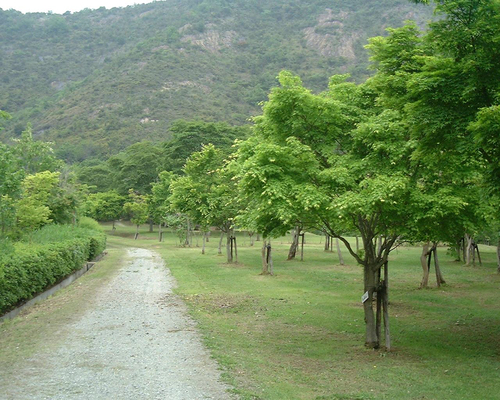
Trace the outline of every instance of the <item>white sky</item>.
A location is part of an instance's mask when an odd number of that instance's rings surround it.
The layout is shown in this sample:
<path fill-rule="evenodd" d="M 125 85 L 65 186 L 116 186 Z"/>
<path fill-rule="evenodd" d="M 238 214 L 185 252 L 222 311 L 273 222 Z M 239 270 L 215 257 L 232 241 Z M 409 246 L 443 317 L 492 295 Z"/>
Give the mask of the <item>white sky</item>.
<path fill-rule="evenodd" d="M 74 12 L 82 10 L 86 8 L 93 9 L 97 9 L 101 7 L 105 7 L 108 9 L 115 7 L 125 7 L 131 5 L 149 3 L 154 0 L 0 0 L 0 7 L 4 10 L 13 9 L 24 13 L 33 12 L 48 12 L 50 11 L 56 14 L 62 14 L 68 11 Z"/>

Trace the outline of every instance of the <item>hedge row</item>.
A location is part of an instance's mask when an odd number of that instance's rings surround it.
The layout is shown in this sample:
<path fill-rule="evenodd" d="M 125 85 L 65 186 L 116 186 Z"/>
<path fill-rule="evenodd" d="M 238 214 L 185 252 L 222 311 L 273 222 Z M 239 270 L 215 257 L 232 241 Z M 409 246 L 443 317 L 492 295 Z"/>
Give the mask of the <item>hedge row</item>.
<path fill-rule="evenodd" d="M 94 258 L 104 250 L 106 245 L 106 235 L 102 232 L 92 231 L 92 236 L 78 237 L 60 242 L 52 243 L 25 249 L 21 252 L 15 252 L 9 256 L 3 258 L 0 262 L 0 316 L 19 304 L 32 298 L 79 269 L 83 267 L 84 263 Z"/>

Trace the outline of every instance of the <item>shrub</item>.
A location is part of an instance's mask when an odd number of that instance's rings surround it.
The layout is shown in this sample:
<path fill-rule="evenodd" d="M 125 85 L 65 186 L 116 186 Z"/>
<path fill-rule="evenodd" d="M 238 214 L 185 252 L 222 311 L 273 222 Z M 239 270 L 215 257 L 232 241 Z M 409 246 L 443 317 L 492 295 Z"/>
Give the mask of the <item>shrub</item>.
<path fill-rule="evenodd" d="M 85 262 L 93 259 L 104 250 L 106 243 L 106 237 L 103 231 L 89 228 L 93 223 L 87 222 L 87 227 L 57 226 L 58 225 L 47 226 L 34 234 L 30 244 L 22 243 L 16 244 L 14 252 L 0 259 L 0 314 L 4 313 L 21 303 L 28 300 L 82 267 Z"/>

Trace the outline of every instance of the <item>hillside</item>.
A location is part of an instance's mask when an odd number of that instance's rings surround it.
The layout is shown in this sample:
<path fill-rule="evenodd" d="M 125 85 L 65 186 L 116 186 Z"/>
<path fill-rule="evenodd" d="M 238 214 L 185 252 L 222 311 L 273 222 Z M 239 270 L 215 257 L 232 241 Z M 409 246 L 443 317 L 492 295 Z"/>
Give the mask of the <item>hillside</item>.
<path fill-rule="evenodd" d="M 124 8 L 89 10 L 61 15 L 39 13 L 29 14 L 0 10 L 0 108 L 13 116 L 1 134 L 3 139 L 19 135 L 30 121 L 36 138 L 56 142 L 58 155 L 72 162 L 92 157 L 103 157 L 114 153 L 137 141 L 169 139 L 168 127 L 177 119 L 219 121 L 242 124 L 259 112 L 258 102 L 264 101 L 280 69 L 288 69 L 302 76 L 306 85 L 316 90 L 325 89 L 330 75 L 349 72 L 356 81 L 367 78 L 367 56 L 363 47 L 368 37 L 382 34 L 387 26 L 399 26 L 407 19 L 414 19 L 423 27 L 432 9 L 417 6 L 406 0 L 278 0 L 271 2 L 259 0 L 168 0 Z"/>

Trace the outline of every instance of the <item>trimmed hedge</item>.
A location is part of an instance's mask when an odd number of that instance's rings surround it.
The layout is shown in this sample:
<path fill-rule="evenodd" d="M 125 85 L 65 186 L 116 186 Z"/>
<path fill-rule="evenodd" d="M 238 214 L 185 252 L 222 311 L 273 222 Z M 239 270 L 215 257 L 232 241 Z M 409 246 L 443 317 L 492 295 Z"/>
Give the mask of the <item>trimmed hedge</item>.
<path fill-rule="evenodd" d="M 19 304 L 32 298 L 76 271 L 83 267 L 84 263 L 91 260 L 104 251 L 106 244 L 106 237 L 103 232 L 87 230 L 86 235 L 63 241 L 41 245 L 23 246 L 23 251 L 18 251 L 0 260 L 0 316 Z"/>

